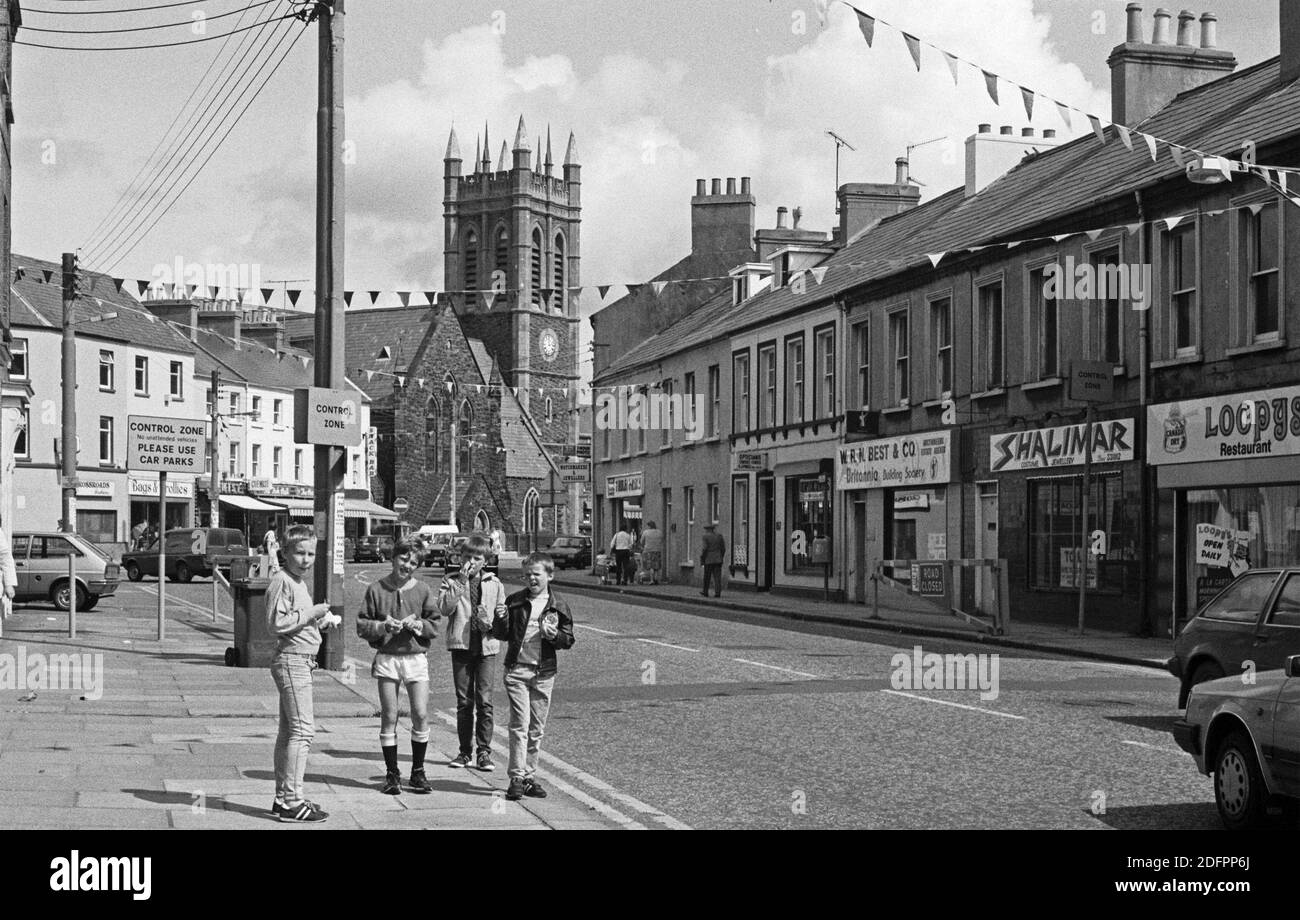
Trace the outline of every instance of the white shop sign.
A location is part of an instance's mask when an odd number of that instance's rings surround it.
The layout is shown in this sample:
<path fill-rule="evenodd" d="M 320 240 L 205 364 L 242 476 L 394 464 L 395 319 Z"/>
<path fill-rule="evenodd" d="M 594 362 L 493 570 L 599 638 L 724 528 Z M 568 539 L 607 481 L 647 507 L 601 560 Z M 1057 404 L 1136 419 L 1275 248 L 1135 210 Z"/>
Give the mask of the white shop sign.
<path fill-rule="evenodd" d="M 1147 440 L 1147 460 L 1154 465 L 1186 463 L 1241 458 L 1300 455 L 1300 386 L 1274 389 L 1188 400 L 1150 407 Z"/>
<path fill-rule="evenodd" d="M 128 491 L 130 496 L 158 498 L 158 479 L 140 479 L 132 477 L 128 481 Z M 192 499 L 194 486 L 192 482 L 185 480 L 169 480 L 167 484 L 167 495 L 169 499 Z"/>
<path fill-rule="evenodd" d="M 1086 456 L 1085 424 L 1001 433 L 990 437 L 990 470 L 995 473 L 1016 470 L 1054 468 L 1084 464 Z M 1129 418 L 1094 422 L 1092 430 L 1092 459 L 1094 463 L 1107 463 L 1133 460 L 1135 419 Z"/>
<path fill-rule="evenodd" d="M 644 494 L 643 472 L 639 471 L 632 473 L 607 476 L 606 483 L 606 499 L 612 499 L 638 497 Z"/>
<path fill-rule="evenodd" d="M 841 491 L 874 488 L 915 487 L 946 484 L 951 480 L 951 432 L 940 431 L 847 444 L 838 448 L 835 457 L 836 488 Z"/>

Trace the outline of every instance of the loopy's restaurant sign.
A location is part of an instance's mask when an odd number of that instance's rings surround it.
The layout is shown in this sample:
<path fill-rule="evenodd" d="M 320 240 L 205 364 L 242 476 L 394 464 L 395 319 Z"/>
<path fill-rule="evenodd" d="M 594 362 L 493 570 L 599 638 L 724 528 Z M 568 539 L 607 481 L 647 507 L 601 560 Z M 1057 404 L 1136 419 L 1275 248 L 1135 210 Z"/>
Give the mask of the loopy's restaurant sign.
<path fill-rule="evenodd" d="M 1148 407 L 1147 459 L 1149 463 L 1157 465 L 1256 457 L 1300 455 L 1300 387 L 1284 388 L 1188 400 Z"/>

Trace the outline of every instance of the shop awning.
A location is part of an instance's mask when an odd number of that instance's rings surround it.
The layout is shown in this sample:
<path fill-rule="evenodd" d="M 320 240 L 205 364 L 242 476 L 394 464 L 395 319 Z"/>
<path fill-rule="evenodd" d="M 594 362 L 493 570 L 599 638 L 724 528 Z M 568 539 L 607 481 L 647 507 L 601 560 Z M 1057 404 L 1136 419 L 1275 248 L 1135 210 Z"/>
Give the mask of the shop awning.
<path fill-rule="evenodd" d="M 222 494 L 220 498 L 221 503 L 247 511 L 266 512 L 278 512 L 284 510 L 282 505 L 276 504 L 270 504 L 249 496 L 234 494 Z"/>
<path fill-rule="evenodd" d="M 286 497 L 281 498 L 277 496 L 276 501 L 286 509 L 291 517 L 300 517 L 309 518 L 313 517 L 314 511 L 313 499 L 309 499 Z"/>
<path fill-rule="evenodd" d="M 344 517 L 357 518 L 375 518 L 387 520 L 396 520 L 399 516 L 393 511 L 368 500 L 356 499 L 346 499 Z"/>
<path fill-rule="evenodd" d="M 622 516 L 626 519 L 639 519 L 643 518 L 642 507 L 640 503 L 625 502 L 622 511 Z"/>

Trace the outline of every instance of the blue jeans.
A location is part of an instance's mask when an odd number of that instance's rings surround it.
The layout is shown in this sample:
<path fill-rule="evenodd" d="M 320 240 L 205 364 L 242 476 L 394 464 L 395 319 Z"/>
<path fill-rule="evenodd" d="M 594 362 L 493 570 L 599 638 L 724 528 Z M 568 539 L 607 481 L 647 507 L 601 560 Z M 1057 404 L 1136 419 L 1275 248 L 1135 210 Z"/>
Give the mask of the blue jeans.
<path fill-rule="evenodd" d="M 314 737 L 314 720 L 312 690 L 312 673 L 317 666 L 314 655 L 278 652 L 272 660 L 271 673 L 279 693 L 279 728 L 274 751 L 274 766 L 276 786 L 275 799 L 286 806 L 291 807 L 304 801 L 304 778 L 309 750 Z"/>
<path fill-rule="evenodd" d="M 510 704 L 510 721 L 509 725 L 510 747 L 508 774 L 510 778 L 529 779 L 535 773 L 555 678 L 554 672 L 545 678 L 539 677 L 537 667 L 530 665 L 518 664 L 506 672 L 504 680 Z"/>
<path fill-rule="evenodd" d="M 495 670 L 495 655 L 477 655 L 467 650 L 452 649 L 451 654 L 454 684 L 457 700 L 457 727 L 461 754 L 471 754 L 476 739 L 478 753 L 490 751 L 493 728 L 492 684 Z"/>

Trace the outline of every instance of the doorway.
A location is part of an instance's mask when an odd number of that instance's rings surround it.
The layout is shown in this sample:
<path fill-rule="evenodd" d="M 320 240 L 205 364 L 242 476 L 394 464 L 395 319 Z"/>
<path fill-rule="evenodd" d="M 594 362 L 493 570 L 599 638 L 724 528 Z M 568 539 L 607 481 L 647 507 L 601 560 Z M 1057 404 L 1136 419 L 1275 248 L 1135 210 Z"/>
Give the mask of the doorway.
<path fill-rule="evenodd" d="M 757 589 L 761 591 L 772 589 L 774 578 L 774 563 L 775 549 L 774 478 L 768 477 L 758 479 L 757 513 L 759 558 L 757 569 L 758 580 Z"/>
<path fill-rule="evenodd" d="M 865 501 L 854 501 L 853 506 L 853 528 L 854 540 L 852 550 L 854 554 L 849 564 L 853 574 L 853 597 L 862 604 L 867 602 L 867 538 L 866 505 Z"/>
<path fill-rule="evenodd" d="M 997 559 L 999 555 L 998 538 L 998 527 L 999 491 L 998 482 L 978 482 L 978 495 L 976 509 L 975 556 L 980 559 Z M 997 608 L 995 573 L 983 566 L 975 568 L 976 598 L 977 611 L 982 614 L 993 614 Z"/>

